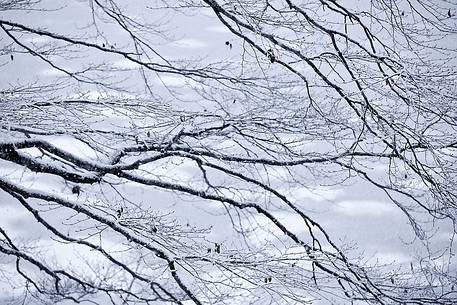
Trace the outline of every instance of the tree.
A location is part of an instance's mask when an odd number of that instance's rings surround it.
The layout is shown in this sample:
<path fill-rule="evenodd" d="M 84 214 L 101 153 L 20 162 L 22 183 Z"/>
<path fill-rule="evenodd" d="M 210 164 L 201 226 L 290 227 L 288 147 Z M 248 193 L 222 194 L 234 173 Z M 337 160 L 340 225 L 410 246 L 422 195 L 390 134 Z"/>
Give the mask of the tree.
<path fill-rule="evenodd" d="M 50 68 L 46 79 L 23 74 L 16 83 L 3 76 L 1 96 L 0 188 L 3 198 L 38 237 L 33 241 L 14 231 L 5 212 L 0 225 L 3 281 L 13 288 L 8 301 L 21 303 L 182 304 L 452 304 L 457 299 L 454 236 L 456 229 L 456 47 L 456 5 L 445 1 L 336 1 L 332 0 L 282 1 L 139 1 L 134 4 L 115 0 L 68 1 L 60 4 L 28 0 L 8 0 L 0 3 L 3 65 L 4 72 L 22 63 Z M 380 193 L 407 219 L 421 249 L 416 260 L 403 264 L 378 264 L 335 236 L 296 192 L 326 188 L 344 188 L 356 183 Z M 230 32 L 217 41 L 219 50 L 205 57 L 175 52 L 183 22 L 204 23 L 210 19 Z"/>

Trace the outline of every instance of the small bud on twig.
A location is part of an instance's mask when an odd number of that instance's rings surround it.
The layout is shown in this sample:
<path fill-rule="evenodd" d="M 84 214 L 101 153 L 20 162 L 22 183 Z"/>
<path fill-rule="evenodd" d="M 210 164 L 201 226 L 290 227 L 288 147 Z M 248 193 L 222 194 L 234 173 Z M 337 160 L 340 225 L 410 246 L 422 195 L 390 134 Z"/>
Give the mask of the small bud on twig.
<path fill-rule="evenodd" d="M 72 192 L 73 194 L 77 194 L 77 196 L 79 196 L 81 191 L 81 190 L 80 186 L 76 185 L 74 187 L 73 185 Z"/>
<path fill-rule="evenodd" d="M 122 215 L 123 211 L 123 207 L 121 207 L 121 208 L 117 210 L 117 218 L 120 218 Z"/>
<path fill-rule="evenodd" d="M 272 49 L 269 49 L 267 52 L 267 56 L 271 63 L 274 63 L 276 60 L 276 58 Z"/>

